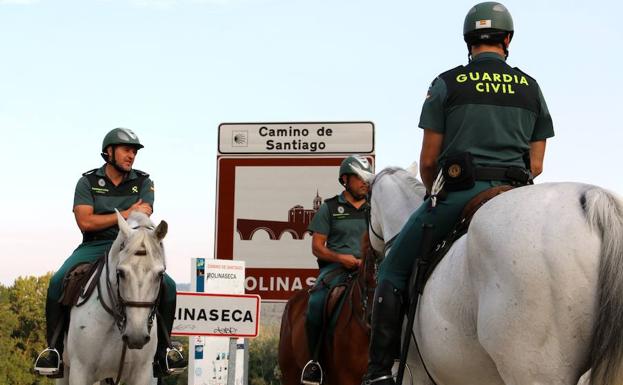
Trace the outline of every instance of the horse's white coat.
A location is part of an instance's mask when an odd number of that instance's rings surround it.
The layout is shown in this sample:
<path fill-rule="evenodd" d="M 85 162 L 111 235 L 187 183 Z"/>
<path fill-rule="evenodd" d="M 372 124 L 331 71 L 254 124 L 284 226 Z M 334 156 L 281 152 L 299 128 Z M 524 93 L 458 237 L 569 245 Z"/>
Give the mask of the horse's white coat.
<path fill-rule="evenodd" d="M 602 251 L 602 235 L 590 224 L 580 199 L 589 191 L 598 192 L 592 196 L 608 194 L 597 187 L 572 183 L 557 183 L 524 187 L 507 192 L 484 205 L 475 215 L 468 234 L 456 242 L 429 279 L 419 303 L 414 330 L 422 356 L 429 371 L 438 385 L 490 385 L 505 384 L 528 385 L 574 385 L 590 367 L 589 356 L 597 294 L 598 268 Z M 401 172 L 375 180 L 372 190 L 372 211 L 371 226 L 387 240 L 396 234 L 385 232 L 405 223 L 405 211 L 412 212 L 422 201 L 422 193 L 397 187 L 389 188 L 390 184 L 412 185 Z M 416 371 L 414 384 L 431 384 L 422 369 L 421 362 L 412 348 L 408 364 Z M 615 220 L 618 227 L 623 219 L 612 216 L 609 220 Z M 584 376 L 581 383 L 588 383 L 588 376 Z M 403 384 L 411 384 L 407 375 Z"/>
<path fill-rule="evenodd" d="M 96 291 L 82 307 L 74 307 L 71 311 L 71 319 L 65 345 L 64 359 L 66 366 L 65 378 L 57 381 L 57 385 L 83 385 L 110 378 L 116 379 L 123 347 L 122 335 L 111 315 L 103 309 Z M 125 274 L 121 284 L 121 292 L 126 300 L 152 302 L 158 294 L 159 272 L 164 271 L 164 252 L 160 242 L 166 233 L 166 223 L 162 232 L 161 224 L 153 231 L 153 225 L 147 216 L 141 213 L 133 212 L 127 222 L 119 215 L 118 220 L 120 232 L 109 253 L 108 260 L 110 269 L 108 278 L 113 286 L 113 292 L 117 293 L 117 268 L 123 269 Z M 155 318 L 152 328 L 148 332 L 147 321 L 150 308 L 126 308 L 127 323 L 124 334 L 136 348 L 127 350 L 122 375 L 122 382 L 134 385 L 145 385 L 157 383 L 153 376 L 152 365 L 157 343 L 157 322 Z M 103 270 L 100 280 L 103 299 L 109 306 L 112 302 L 106 290 L 106 274 Z M 145 249 L 148 255 L 133 255 L 138 249 Z M 150 226 L 150 229 L 138 226 Z M 145 343 L 146 337 L 150 340 Z"/>

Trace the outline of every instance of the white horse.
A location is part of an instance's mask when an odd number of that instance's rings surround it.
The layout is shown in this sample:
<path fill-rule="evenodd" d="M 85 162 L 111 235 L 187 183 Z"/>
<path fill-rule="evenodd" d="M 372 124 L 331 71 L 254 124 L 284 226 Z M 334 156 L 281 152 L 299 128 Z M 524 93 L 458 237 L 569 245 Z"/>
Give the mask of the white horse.
<path fill-rule="evenodd" d="M 65 378 L 57 380 L 57 384 L 83 385 L 110 378 L 130 385 L 144 385 L 157 383 L 153 377 L 152 364 L 157 344 L 157 322 L 154 316 L 161 283 L 165 268 L 164 250 L 161 241 L 167 233 L 167 224 L 163 221 L 155 228 L 147 215 L 134 211 L 126 222 L 121 215 L 117 213 L 120 232 L 108 254 L 106 264 L 98 282 L 98 293 L 91 296 L 83 306 L 72 308 L 65 346 L 64 359 L 66 370 Z"/>
<path fill-rule="evenodd" d="M 577 183 L 547 183 L 510 190 L 487 203 L 475 214 L 468 233 L 455 243 L 428 280 L 420 300 L 413 331 L 425 366 L 437 385 L 548 384 L 574 385 L 579 382 L 597 385 L 621 385 L 623 379 L 623 201 L 601 188 Z M 412 189 L 421 183 L 403 170 L 392 169 L 379 172 L 372 185 L 371 242 L 379 252 L 380 238 L 389 241 L 423 199 L 421 188 Z M 432 384 L 412 343 L 408 364 L 415 370 L 414 383 Z M 411 383 L 406 375 L 403 384 Z"/>

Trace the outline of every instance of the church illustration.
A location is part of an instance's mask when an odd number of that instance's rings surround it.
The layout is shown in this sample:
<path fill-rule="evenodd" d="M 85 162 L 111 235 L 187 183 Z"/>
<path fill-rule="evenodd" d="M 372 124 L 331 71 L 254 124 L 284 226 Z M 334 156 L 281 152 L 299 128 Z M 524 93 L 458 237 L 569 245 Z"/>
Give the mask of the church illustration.
<path fill-rule="evenodd" d="M 313 209 L 306 209 L 301 205 L 296 205 L 288 210 L 288 221 L 277 221 L 253 219 L 237 219 L 236 224 L 236 229 L 240 236 L 241 240 L 251 240 L 254 234 L 259 230 L 263 230 L 267 232 L 271 240 L 277 240 L 281 238 L 284 233 L 290 233 L 293 239 L 302 240 L 307 230 L 307 228 L 313 217 L 320 207 L 322 203 L 322 199 L 317 191 L 316 197 L 313 200 Z"/>

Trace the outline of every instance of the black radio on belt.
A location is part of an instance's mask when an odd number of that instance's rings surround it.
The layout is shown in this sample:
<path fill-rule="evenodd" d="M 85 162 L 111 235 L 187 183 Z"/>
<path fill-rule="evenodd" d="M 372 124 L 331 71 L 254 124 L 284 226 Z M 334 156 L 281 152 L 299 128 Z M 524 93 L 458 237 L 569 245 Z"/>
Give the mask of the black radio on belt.
<path fill-rule="evenodd" d="M 514 182 L 518 185 L 524 185 L 528 184 L 532 179 L 531 173 L 526 169 L 519 167 L 507 167 L 505 174 L 506 178 Z"/>
<path fill-rule="evenodd" d="M 442 173 L 444 178 L 444 189 L 450 192 L 471 189 L 475 184 L 475 169 L 472 155 L 468 151 L 463 153 L 447 156 L 442 169 Z"/>

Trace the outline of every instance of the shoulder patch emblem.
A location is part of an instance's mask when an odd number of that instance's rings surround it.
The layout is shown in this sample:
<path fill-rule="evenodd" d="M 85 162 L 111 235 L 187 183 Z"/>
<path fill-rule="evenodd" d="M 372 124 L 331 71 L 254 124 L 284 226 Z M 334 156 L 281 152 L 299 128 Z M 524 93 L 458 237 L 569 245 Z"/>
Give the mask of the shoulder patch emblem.
<path fill-rule="evenodd" d="M 133 186 L 131 190 L 133 193 L 138 193 L 138 186 Z"/>

